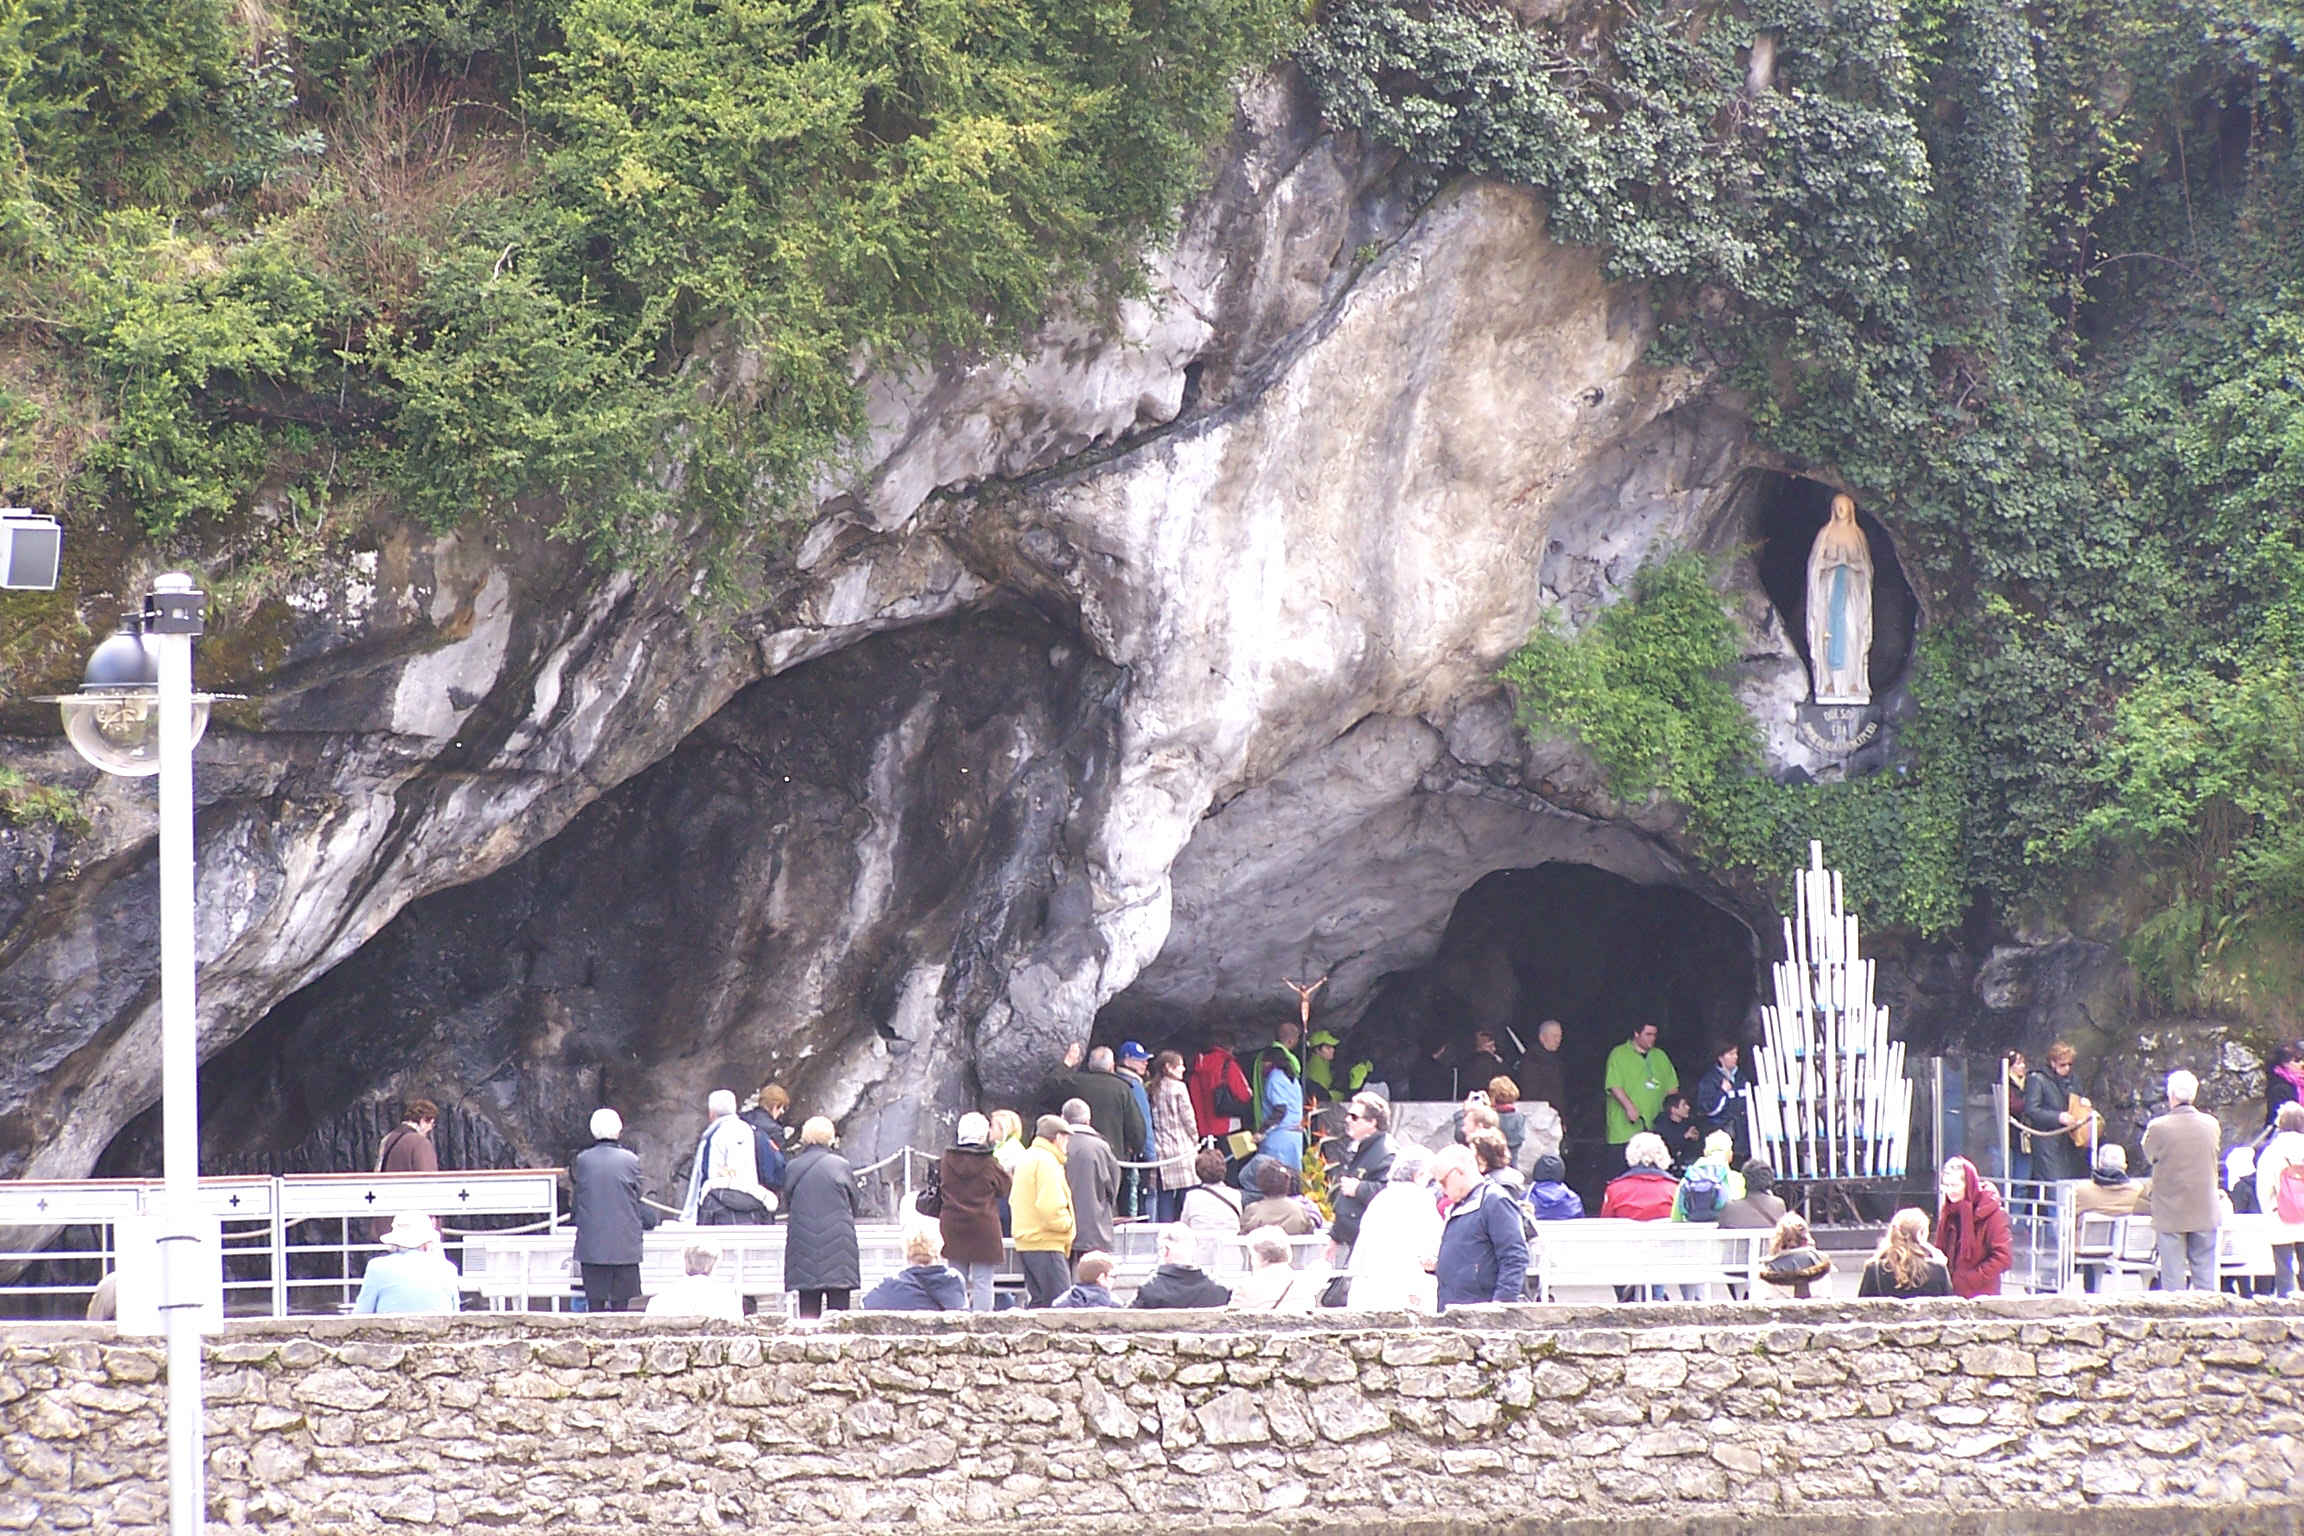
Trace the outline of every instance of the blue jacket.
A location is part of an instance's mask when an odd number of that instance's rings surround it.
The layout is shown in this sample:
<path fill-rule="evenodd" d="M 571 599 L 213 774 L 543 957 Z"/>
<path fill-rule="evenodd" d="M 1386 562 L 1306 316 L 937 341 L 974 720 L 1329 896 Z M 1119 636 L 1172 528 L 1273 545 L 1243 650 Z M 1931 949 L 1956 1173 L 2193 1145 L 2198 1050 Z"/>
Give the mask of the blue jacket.
<path fill-rule="evenodd" d="M 1445 1216 L 1435 1273 L 1437 1304 L 1443 1311 L 1451 1304 L 1518 1301 L 1523 1296 L 1530 1256 L 1512 1195 L 1483 1179 Z"/>
<path fill-rule="evenodd" d="M 1580 1195 L 1562 1182 L 1538 1182 L 1528 1190 L 1528 1202 L 1535 1218 L 1540 1221 L 1580 1219 L 1586 1214 Z"/>
<path fill-rule="evenodd" d="M 355 1313 L 397 1314 L 452 1313 L 460 1310 L 459 1273 L 442 1254 L 428 1249 L 383 1252 L 368 1262 L 355 1305 Z"/>
<path fill-rule="evenodd" d="M 1300 1081 L 1277 1067 L 1266 1073 L 1258 1092 L 1266 1108 L 1266 1129 L 1258 1150 L 1278 1159 L 1294 1171 L 1301 1173 L 1303 1152 L 1303 1089 Z"/>
<path fill-rule="evenodd" d="M 1133 1072 L 1123 1069 L 1119 1074 L 1130 1088 L 1141 1115 L 1141 1124 L 1144 1128 L 1140 1144 L 1126 1153 L 1125 1161 L 1149 1162 L 1155 1158 L 1152 1137 L 1153 1116 L 1148 1091 L 1144 1081 Z"/>
<path fill-rule="evenodd" d="M 909 1267 L 882 1281 L 864 1295 L 858 1305 L 865 1310 L 963 1312 L 967 1306 L 966 1286 L 962 1277 L 950 1267 L 940 1264 Z"/>
<path fill-rule="evenodd" d="M 1053 1308 L 1116 1308 L 1120 1305 L 1103 1284 L 1076 1283 L 1049 1305 Z"/>

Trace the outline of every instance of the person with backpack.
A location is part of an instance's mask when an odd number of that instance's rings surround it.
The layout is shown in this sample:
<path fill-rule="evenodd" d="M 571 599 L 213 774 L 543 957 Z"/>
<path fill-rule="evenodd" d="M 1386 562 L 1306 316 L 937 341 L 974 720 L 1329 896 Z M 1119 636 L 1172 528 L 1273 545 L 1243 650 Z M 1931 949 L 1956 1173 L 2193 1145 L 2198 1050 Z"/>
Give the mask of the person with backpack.
<path fill-rule="evenodd" d="M 1221 1144 L 1244 1129 L 1244 1121 L 1250 1110 L 1250 1087 L 1241 1064 L 1231 1051 L 1209 1040 L 1196 1055 L 1185 1082 L 1195 1113 L 1198 1136 L 1215 1139 Z"/>
<path fill-rule="evenodd" d="M 1726 1206 L 1745 1195 L 1744 1180 L 1731 1168 L 1732 1143 L 1727 1132 L 1715 1131 L 1707 1139 L 1703 1152 L 1684 1172 L 1674 1196 L 1671 1218 L 1674 1222 L 1717 1223 Z"/>
<path fill-rule="evenodd" d="M 753 1131 L 756 1175 L 759 1186 L 781 1198 L 788 1149 L 797 1132 L 785 1125 L 782 1118 L 789 1108 L 789 1094 L 779 1085 L 771 1082 L 763 1085 L 756 1098 L 755 1107 L 742 1112 L 740 1117 Z"/>
<path fill-rule="evenodd" d="M 735 1094 L 725 1088 L 710 1092 L 707 1106 L 708 1120 L 695 1152 L 682 1220 L 699 1225 L 760 1224 L 768 1222 L 775 1199 L 759 1183 L 752 1128 L 737 1115 Z"/>
<path fill-rule="evenodd" d="M 2260 1207 L 2280 1222 L 2273 1246 L 2275 1292 L 2282 1298 L 2297 1293 L 2298 1258 L 2304 1255 L 2304 1103 L 2290 1102 L 2280 1105 L 2274 1121 L 2275 1133 L 2258 1155 L 2255 1176 Z"/>

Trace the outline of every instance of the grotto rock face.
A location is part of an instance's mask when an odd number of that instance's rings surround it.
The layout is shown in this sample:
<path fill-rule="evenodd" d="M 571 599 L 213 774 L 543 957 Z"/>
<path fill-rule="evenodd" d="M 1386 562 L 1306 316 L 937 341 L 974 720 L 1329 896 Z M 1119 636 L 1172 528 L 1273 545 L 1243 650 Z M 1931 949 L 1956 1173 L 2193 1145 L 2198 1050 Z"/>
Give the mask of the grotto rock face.
<path fill-rule="evenodd" d="M 990 611 L 876 637 L 743 691 L 658 764 L 601 797 L 545 846 L 490 876 L 416 902 L 351 959 L 291 998 L 208 1064 L 203 1092 L 204 1156 L 210 1167 L 322 1167 L 359 1157 L 377 1127 L 340 1109 L 381 1087 L 460 1102 L 504 1128 L 510 1158 L 542 1165 L 572 1156 L 593 1107 L 617 1104 L 653 1173 L 664 1178 L 688 1152 L 707 1091 L 776 1073 L 807 1089 L 810 1108 L 844 1117 L 862 1100 L 905 1126 L 976 1050 L 969 1024 L 1000 991 L 1020 938 L 1077 897 L 1084 827 L 1094 825 L 1113 764 L 1117 673 L 1067 636 L 1032 615 Z"/>
<path fill-rule="evenodd" d="M 780 1073 L 862 1147 L 941 1134 L 924 1122 L 980 1095 L 1023 1095 L 1101 1013 L 1151 1027 L 1265 1014 L 1282 975 L 1334 973 L 1324 1004 L 1356 1017 L 1383 979 L 1430 958 L 1462 893 L 1487 874 L 1565 860 L 1761 917 L 1680 857 L 1668 813 L 1615 803 L 1576 750 L 1525 742 L 1492 681 L 1500 660 L 1547 614 L 1585 623 L 1656 553 L 1734 549 L 1751 536 L 1738 478 L 1764 466 L 1739 415 L 1690 374 L 1649 367 L 1646 300 L 1602 281 L 1596 253 L 1554 245 L 1526 192 L 1467 182 L 1420 203 L 1390 159 L 1320 132 L 1307 99 L 1285 80 L 1256 96 L 1214 188 L 1158 263 L 1147 301 L 1056 321 L 1026 358 L 874 380 L 866 471 L 834 487 L 791 562 L 764 567 L 751 601 L 704 615 L 695 571 L 604 578 L 524 531 L 393 535 L 268 613 L 275 645 L 210 644 L 257 703 L 213 732 L 200 764 L 203 1031 L 211 1151 L 245 1161 L 305 1150 L 340 1164 L 371 1132 L 374 1096 L 423 1091 L 478 1125 L 470 1144 L 555 1159 L 598 1097 L 617 1100 L 663 1178 L 684 1154 L 703 1091 Z M 100 784 L 87 836 L 0 832 L 0 1006 L 19 1046 L 0 1067 L 0 1174 L 78 1175 L 157 1094 L 148 791 Z M 1754 697 L 1798 669 L 1747 561 L 1730 577 L 1751 623 Z M 38 778 L 92 784 L 53 736 L 10 744 Z"/>

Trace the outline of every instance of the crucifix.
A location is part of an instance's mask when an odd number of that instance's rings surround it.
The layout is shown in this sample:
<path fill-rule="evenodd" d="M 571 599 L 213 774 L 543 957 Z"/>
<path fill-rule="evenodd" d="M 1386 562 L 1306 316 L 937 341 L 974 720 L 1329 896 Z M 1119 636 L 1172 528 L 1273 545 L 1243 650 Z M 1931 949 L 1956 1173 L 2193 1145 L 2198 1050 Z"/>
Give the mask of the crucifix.
<path fill-rule="evenodd" d="M 1303 984 L 1284 978 L 1284 984 L 1298 996 L 1300 1005 L 1300 1022 L 1308 1030 L 1312 1005 L 1312 996 L 1325 985 L 1330 977 L 1323 975 L 1311 983 Z"/>

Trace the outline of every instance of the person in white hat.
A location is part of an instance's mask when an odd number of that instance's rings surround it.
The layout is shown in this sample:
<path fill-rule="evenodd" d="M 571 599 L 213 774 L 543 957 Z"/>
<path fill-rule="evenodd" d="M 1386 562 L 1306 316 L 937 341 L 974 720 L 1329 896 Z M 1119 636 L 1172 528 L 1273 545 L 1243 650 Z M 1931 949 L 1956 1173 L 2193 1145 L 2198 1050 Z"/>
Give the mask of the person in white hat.
<path fill-rule="evenodd" d="M 442 1253 L 440 1234 L 429 1217 L 414 1213 L 401 1213 L 378 1239 L 388 1251 L 369 1261 L 354 1309 L 355 1313 L 403 1314 L 452 1313 L 460 1310 L 459 1274 Z"/>
<path fill-rule="evenodd" d="M 578 1263 L 587 1313 L 625 1312 L 640 1294 L 645 1231 L 657 1224 L 655 1214 L 644 1201 L 642 1165 L 636 1154 L 618 1143 L 624 1125 L 615 1109 L 603 1107 L 592 1113 L 589 1129 L 595 1141 L 571 1160 L 571 1222 L 578 1228 L 573 1256 Z"/>

